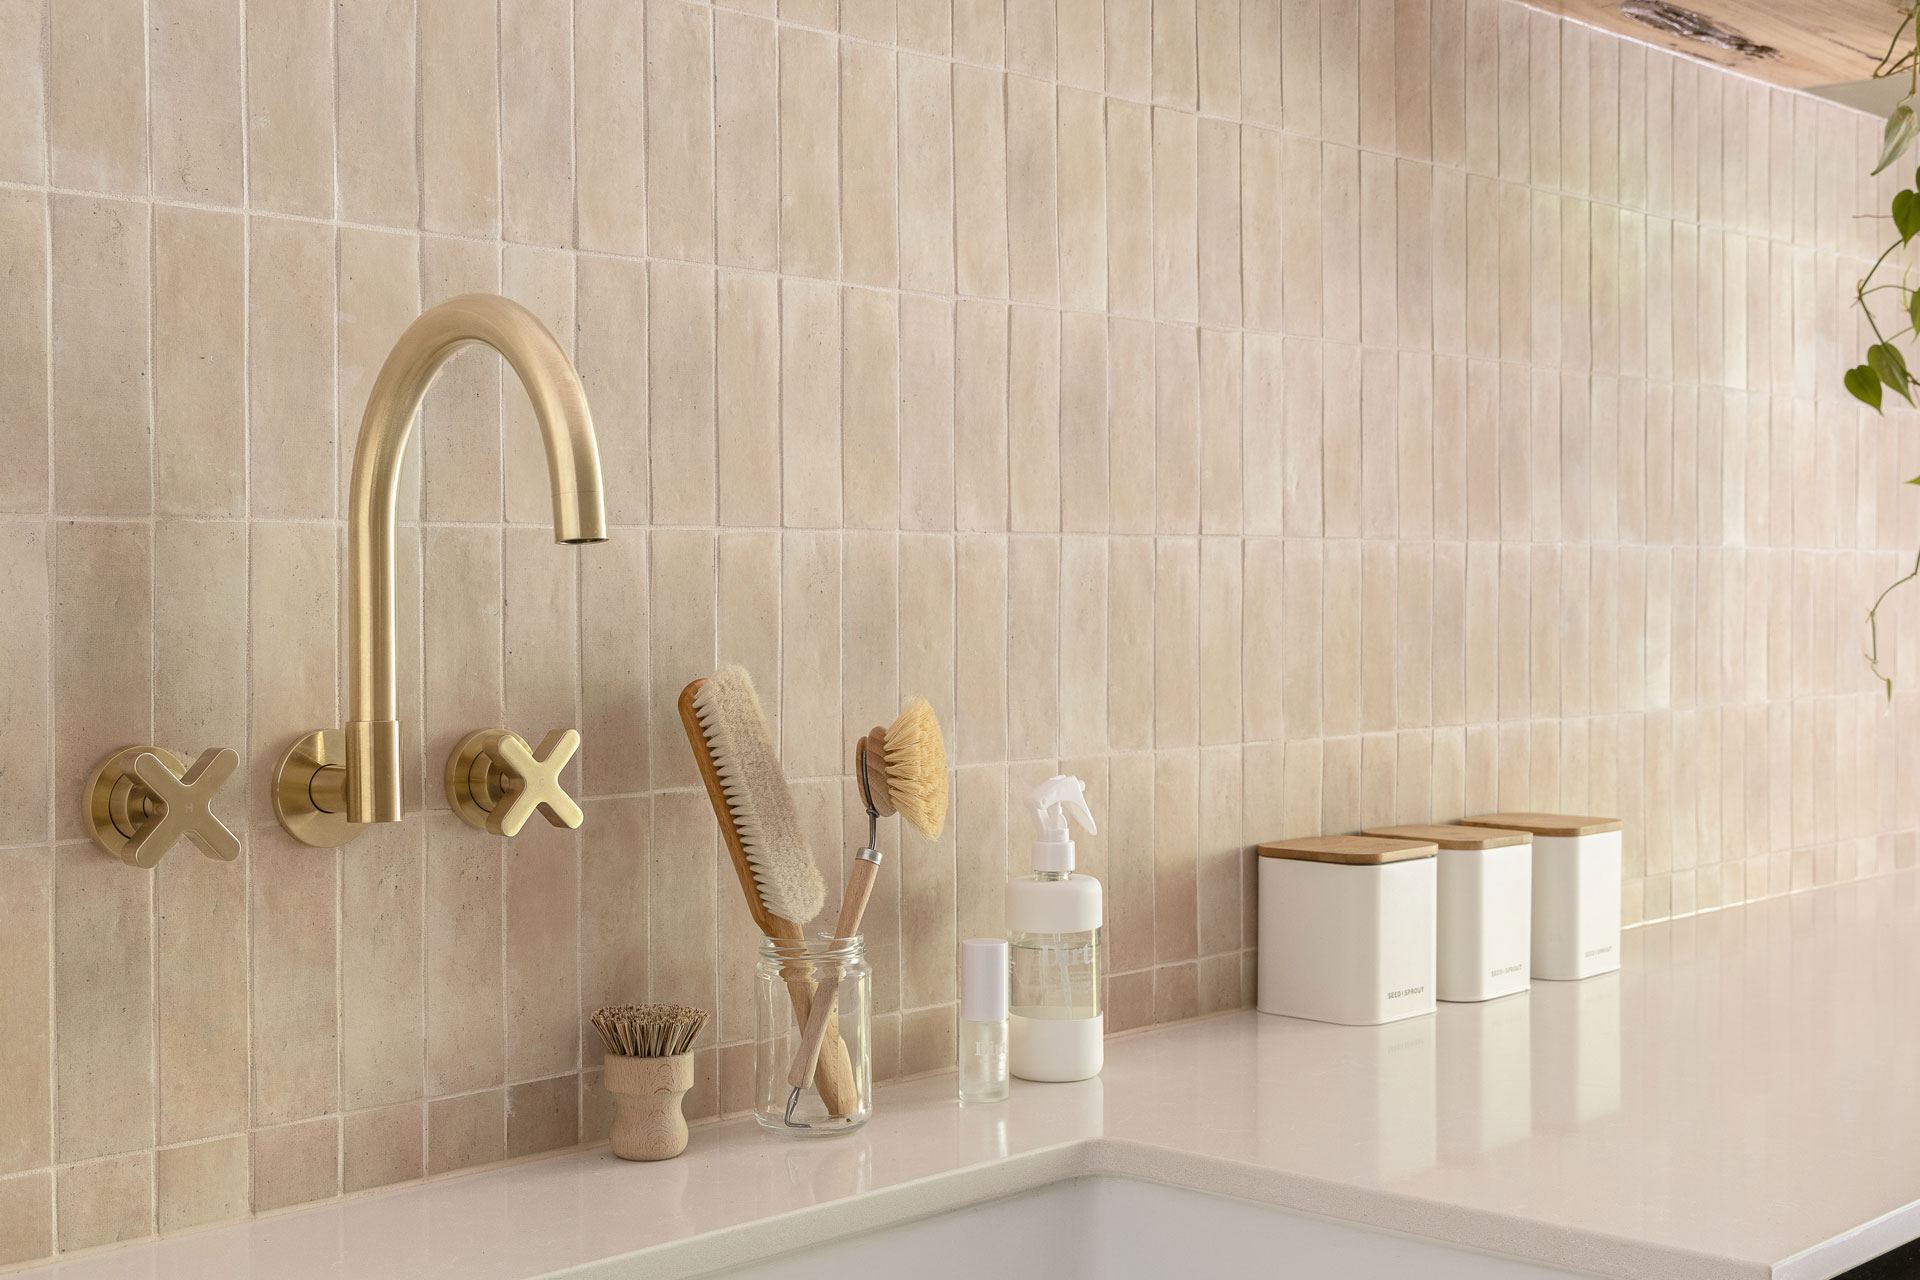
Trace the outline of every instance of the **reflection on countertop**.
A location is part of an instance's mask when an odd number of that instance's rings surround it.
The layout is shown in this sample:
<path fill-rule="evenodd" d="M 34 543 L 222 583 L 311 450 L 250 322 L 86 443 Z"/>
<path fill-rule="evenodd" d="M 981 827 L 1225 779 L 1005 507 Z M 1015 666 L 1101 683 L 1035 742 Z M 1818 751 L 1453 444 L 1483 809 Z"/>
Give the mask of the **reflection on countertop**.
<path fill-rule="evenodd" d="M 697 1129 L 687 1155 L 654 1166 L 620 1163 L 602 1149 L 401 1189 L 28 1272 L 69 1277 L 272 1275 L 516 1280 L 575 1266 L 579 1274 L 691 1275 L 1091 1172 L 1143 1177 L 1604 1275 L 1825 1278 L 1920 1233 L 1920 982 L 1920 873 L 1904 873 L 1629 931 L 1623 971 L 1576 983 L 1536 983 L 1528 993 L 1379 1027 L 1334 1026 L 1241 1012 L 1121 1038 L 1110 1043 L 1104 1076 L 1072 1085 L 1018 1085 L 1008 1104 L 960 1108 L 950 1074 L 883 1088 L 868 1128 L 833 1142 L 790 1143 L 745 1119 Z"/>

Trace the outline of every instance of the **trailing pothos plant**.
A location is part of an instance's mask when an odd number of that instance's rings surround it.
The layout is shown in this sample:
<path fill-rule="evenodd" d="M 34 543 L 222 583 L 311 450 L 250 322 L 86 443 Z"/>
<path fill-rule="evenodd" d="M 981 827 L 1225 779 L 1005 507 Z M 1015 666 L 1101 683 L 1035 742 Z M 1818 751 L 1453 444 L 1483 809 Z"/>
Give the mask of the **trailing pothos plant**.
<path fill-rule="evenodd" d="M 1890 391 L 1915 406 L 1913 388 L 1920 384 L 1910 372 L 1902 352 L 1881 327 L 1869 295 L 1893 292 L 1901 321 L 1893 328 L 1893 338 L 1920 337 L 1920 294 L 1904 270 L 1899 280 L 1877 280 L 1888 259 L 1920 234 L 1920 170 L 1916 171 L 1914 185 L 1898 191 L 1891 200 L 1890 216 L 1897 236 L 1885 247 L 1856 287 L 1856 299 L 1874 337 L 1863 362 L 1844 373 L 1845 388 L 1858 400 L 1881 413 L 1884 393 Z M 1880 157 L 1872 173 L 1879 176 L 1909 152 L 1920 131 L 1920 0 L 1901 0 L 1902 21 L 1872 76 L 1876 79 L 1906 76 L 1910 90 L 1887 118 Z M 1918 553 L 1911 570 L 1882 591 L 1868 612 L 1869 644 L 1865 657 L 1872 672 L 1892 698 L 1893 680 L 1881 668 L 1878 624 L 1880 608 L 1892 592 L 1920 577 L 1920 557 Z M 1905 482 L 1920 486 L 1920 475 Z"/>

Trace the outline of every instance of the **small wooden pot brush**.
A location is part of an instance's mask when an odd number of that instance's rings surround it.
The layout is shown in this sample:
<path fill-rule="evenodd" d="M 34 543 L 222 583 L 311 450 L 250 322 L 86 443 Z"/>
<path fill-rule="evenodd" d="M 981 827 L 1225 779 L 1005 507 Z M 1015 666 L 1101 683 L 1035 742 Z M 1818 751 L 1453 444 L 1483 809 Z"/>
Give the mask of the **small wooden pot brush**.
<path fill-rule="evenodd" d="M 890 728 L 875 727 L 855 744 L 855 773 L 870 822 L 867 845 L 857 852 L 833 936 L 834 940 L 857 937 L 882 858 L 877 848 L 878 818 L 897 813 L 929 840 L 936 839 L 943 828 L 949 799 L 946 752 L 938 721 L 925 698 L 910 699 Z M 821 978 L 800 1044 L 787 1076 L 791 1090 L 785 1120 L 790 1127 L 810 1127 L 793 1120 L 794 1111 L 813 1072 L 834 1006 L 840 974 L 836 969 Z"/>
<path fill-rule="evenodd" d="M 684 1096 L 694 1084 L 693 1044 L 709 1018 L 705 1010 L 678 1004 L 603 1007 L 590 1017 L 606 1048 L 603 1083 L 616 1102 L 616 1114 L 609 1141 L 614 1154 L 622 1159 L 651 1161 L 671 1158 L 683 1152 L 690 1138 L 682 1106 Z"/>

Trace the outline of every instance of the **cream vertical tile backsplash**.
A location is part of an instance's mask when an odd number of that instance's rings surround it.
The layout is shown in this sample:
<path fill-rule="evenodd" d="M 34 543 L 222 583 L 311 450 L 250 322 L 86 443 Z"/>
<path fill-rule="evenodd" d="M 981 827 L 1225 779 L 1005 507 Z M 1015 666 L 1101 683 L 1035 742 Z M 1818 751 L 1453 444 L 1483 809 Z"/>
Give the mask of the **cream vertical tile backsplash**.
<path fill-rule="evenodd" d="M 518 0 L 208 6 L 100 0 L 0 5 L 0 640 L 0 1009 L 0 1265 L 592 1141 L 609 1122 L 585 1011 L 611 1000 L 690 999 L 716 1010 L 691 1106 L 706 1115 L 748 1105 L 752 936 L 672 710 L 681 685 L 726 660 L 753 670 L 829 878 L 860 831 L 847 740 L 921 692 L 944 718 L 955 772 L 949 832 L 933 845 L 886 830 L 889 867 L 869 912 L 883 1078 L 952 1064 L 956 939 L 1000 928 L 1000 885 L 1024 864 L 1027 788 L 1058 768 L 1086 776 L 1102 828 L 1082 858 L 1108 884 L 1115 1030 L 1251 1003 L 1255 841 L 1523 805 L 1624 816 L 1627 925 L 1910 866 L 1920 819 L 1920 620 L 1899 597 L 1881 636 L 1900 678 L 1890 705 L 1859 662 L 1861 608 L 1920 538 L 1913 413 L 1864 414 L 1839 389 L 1862 333 L 1847 292 L 1875 245 L 1874 120 L 1498 0 Z M 538 446 L 520 390 L 484 352 L 452 364 L 427 400 L 402 498 L 400 629 L 410 820 L 332 853 L 295 846 L 272 820 L 265 779 L 293 735 L 340 719 L 344 495 L 358 418 L 381 358 L 419 308 L 467 290 L 505 291 L 540 314 L 574 356 L 595 403 L 614 540 L 579 553 L 550 544 Z M 79 783 L 107 749 L 149 740 L 183 753 L 231 745 L 247 762 L 223 802 L 248 851 L 231 867 L 177 851 L 151 874 L 120 867 L 80 838 Z M 454 821 L 439 797 L 442 759 L 462 733 L 497 724 L 530 735 L 576 724 L 584 829 L 491 840 Z"/>

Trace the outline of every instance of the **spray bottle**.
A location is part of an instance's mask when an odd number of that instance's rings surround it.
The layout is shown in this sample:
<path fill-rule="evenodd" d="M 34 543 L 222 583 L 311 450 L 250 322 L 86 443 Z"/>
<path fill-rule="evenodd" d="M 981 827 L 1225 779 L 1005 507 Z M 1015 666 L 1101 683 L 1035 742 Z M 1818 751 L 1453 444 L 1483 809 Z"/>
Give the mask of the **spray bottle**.
<path fill-rule="evenodd" d="M 1033 845 L 1033 876 L 1013 879 L 1007 885 L 1006 910 L 1011 957 L 1010 1028 L 1011 1074 L 1033 1081 L 1075 1081 L 1098 1075 L 1103 1065 L 1103 1035 L 1101 929 L 1103 914 L 1102 886 L 1093 876 L 1073 874 L 1074 848 L 1067 822 L 1069 813 L 1090 835 L 1097 829 L 1085 801 L 1085 782 L 1075 777 L 1056 775 L 1037 787 L 1027 798 L 1040 829 Z"/>

